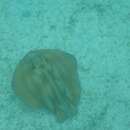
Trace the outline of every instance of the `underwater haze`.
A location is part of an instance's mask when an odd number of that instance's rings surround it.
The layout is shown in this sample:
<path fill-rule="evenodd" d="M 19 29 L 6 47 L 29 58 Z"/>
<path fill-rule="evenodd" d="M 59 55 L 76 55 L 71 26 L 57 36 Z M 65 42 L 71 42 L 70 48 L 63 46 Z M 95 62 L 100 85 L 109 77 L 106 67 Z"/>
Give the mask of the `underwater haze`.
<path fill-rule="evenodd" d="M 0 130 L 130 130 L 130 0 L 0 0 Z M 74 56 L 77 62 L 77 69 L 81 88 L 80 99 L 77 108 L 78 108 L 77 113 L 73 118 L 65 120 L 64 122 L 57 122 L 54 115 L 44 108 L 36 109 L 25 104 L 17 97 L 12 88 L 12 79 L 17 65 L 22 58 L 29 52 L 33 50 L 37 50 L 39 49 L 57 49 Z M 45 103 L 53 106 L 49 108 L 56 108 L 51 104 L 47 102 Z M 54 65 L 59 73 L 58 66 Z M 60 61 L 57 61 L 59 66 L 61 66 Z M 63 110 L 67 110 L 65 108 L 67 103 L 64 106 Z M 67 76 L 70 73 L 65 71 Z M 58 85 L 63 82 L 57 82 Z M 69 112 L 64 114 L 68 116 Z M 58 86 L 62 88 L 64 86 Z M 49 63 L 54 63 L 50 61 Z"/>

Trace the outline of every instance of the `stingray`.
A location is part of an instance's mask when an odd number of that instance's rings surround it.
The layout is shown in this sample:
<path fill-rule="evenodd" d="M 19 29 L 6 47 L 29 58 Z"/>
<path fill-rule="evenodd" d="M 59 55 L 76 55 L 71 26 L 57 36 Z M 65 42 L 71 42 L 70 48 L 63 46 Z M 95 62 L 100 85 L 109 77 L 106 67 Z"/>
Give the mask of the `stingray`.
<path fill-rule="evenodd" d="M 64 121 L 69 118 L 71 118 L 77 113 L 79 100 L 80 98 L 80 90 L 81 92 L 79 78 L 77 70 L 77 63 L 76 58 L 72 55 L 66 52 L 56 49 L 40 49 L 38 50 L 33 50 L 27 53 L 20 61 L 16 67 L 13 77 L 12 84 L 13 89 L 16 95 L 26 104 L 32 107 L 39 108 L 45 108 L 52 113 L 53 113 L 58 121 Z"/>

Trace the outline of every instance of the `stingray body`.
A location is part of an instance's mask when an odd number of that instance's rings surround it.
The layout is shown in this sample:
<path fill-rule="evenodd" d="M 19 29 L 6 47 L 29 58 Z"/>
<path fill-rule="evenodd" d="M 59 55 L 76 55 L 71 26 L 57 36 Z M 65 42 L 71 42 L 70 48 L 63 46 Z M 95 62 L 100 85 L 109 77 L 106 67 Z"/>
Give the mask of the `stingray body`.
<path fill-rule="evenodd" d="M 24 56 L 23 58 L 16 67 L 16 69 L 14 73 L 12 85 L 15 92 L 17 96 L 21 98 L 25 103 L 33 107 L 41 107 L 46 108 L 55 115 L 58 121 L 63 121 L 71 117 L 77 113 L 77 107 L 80 97 L 80 86 L 77 69 L 77 63 L 75 57 L 63 51 L 54 49 L 40 49 L 42 50 L 37 50 L 31 51 Z"/>

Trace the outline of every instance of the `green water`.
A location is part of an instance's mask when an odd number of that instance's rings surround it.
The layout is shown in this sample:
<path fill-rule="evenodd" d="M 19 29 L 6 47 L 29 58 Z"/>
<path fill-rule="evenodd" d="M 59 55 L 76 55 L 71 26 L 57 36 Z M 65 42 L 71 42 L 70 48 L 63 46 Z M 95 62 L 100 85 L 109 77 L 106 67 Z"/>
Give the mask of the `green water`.
<path fill-rule="evenodd" d="M 79 0 L 13 0 L 0 0 L 0 130 L 75 130 L 130 130 L 130 0 Z M 44 109 L 35 110 L 23 104 L 14 94 L 11 84 L 13 73 L 18 62 L 26 53 L 33 49 L 44 49 L 42 48 L 57 49 L 61 49 L 75 56 L 78 63 L 78 69 L 81 85 L 81 98 L 78 108 L 78 113 L 72 120 L 67 120 L 63 123 L 56 122 L 54 116 Z"/>

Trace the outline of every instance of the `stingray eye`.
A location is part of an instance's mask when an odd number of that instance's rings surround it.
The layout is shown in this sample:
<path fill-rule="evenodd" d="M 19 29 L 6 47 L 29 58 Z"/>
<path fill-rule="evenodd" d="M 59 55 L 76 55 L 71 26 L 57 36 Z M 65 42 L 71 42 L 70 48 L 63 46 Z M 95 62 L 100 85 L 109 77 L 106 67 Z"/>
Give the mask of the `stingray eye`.
<path fill-rule="evenodd" d="M 19 63 L 16 67 L 16 69 L 13 76 L 12 86 L 17 96 L 22 99 L 25 103 L 33 107 L 41 107 L 46 108 L 54 114 L 58 120 L 59 121 L 63 121 L 74 116 L 77 112 L 77 107 L 80 97 L 80 86 L 77 69 L 77 63 L 75 57 L 70 54 L 66 53 L 66 52 L 54 49 L 45 49 L 41 50 L 35 50 L 30 52 L 26 55 L 24 57 Z"/>

